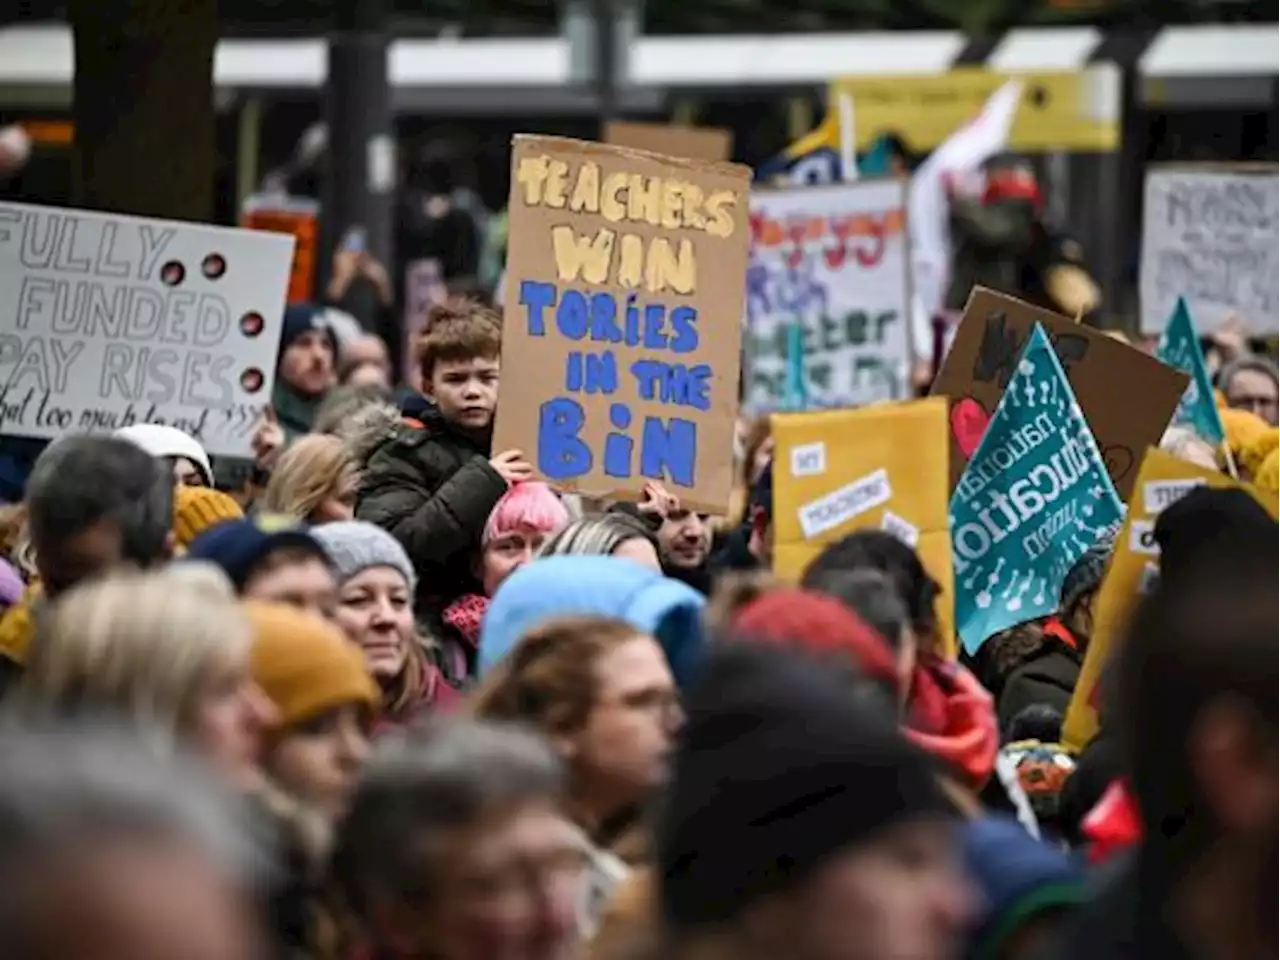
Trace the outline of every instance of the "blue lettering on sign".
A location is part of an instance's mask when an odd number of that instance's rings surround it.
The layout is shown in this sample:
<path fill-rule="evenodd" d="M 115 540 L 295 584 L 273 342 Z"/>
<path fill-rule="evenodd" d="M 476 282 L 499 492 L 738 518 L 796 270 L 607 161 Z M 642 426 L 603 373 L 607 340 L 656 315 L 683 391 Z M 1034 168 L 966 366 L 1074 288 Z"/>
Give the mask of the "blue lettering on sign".
<path fill-rule="evenodd" d="M 631 473 L 631 460 L 634 443 L 624 432 L 612 432 L 605 438 L 604 471 L 609 476 L 627 478 Z M 610 422 L 616 431 L 625 431 L 631 426 L 632 414 L 626 406 L 620 403 L 615 403 L 610 406 Z"/>
<path fill-rule="evenodd" d="M 697 309 L 685 305 L 669 309 L 664 303 L 641 303 L 633 292 L 621 300 L 608 293 L 587 294 L 573 289 L 559 290 L 554 283 L 526 280 L 520 282 L 518 303 L 525 311 L 526 332 L 533 337 L 545 337 L 551 329 L 569 341 L 612 347 L 623 345 L 657 354 L 682 355 L 696 351 L 700 341 Z M 644 416 L 635 437 L 636 417 L 626 403 L 616 399 L 609 405 L 609 431 L 605 438 L 602 467 L 605 474 L 622 480 L 638 475 L 691 488 L 695 482 L 697 454 L 697 424 L 693 419 Z M 581 402 L 567 395 L 547 400 L 539 409 L 537 467 L 550 481 L 569 480 L 588 474 L 596 463 L 593 452 L 582 436 L 588 418 Z M 629 369 L 638 396 L 645 402 L 709 412 L 713 369 L 707 363 L 689 365 L 678 360 L 647 356 L 633 362 Z M 572 350 L 565 359 L 564 390 L 572 394 L 614 396 L 621 386 L 615 350 Z"/>
<path fill-rule="evenodd" d="M 593 462 L 590 448 L 579 436 L 585 421 L 585 413 L 580 403 L 567 397 L 559 397 L 546 402 L 540 408 L 538 435 L 538 469 L 551 480 L 565 480 L 584 475 L 591 470 Z"/>
<path fill-rule="evenodd" d="M 610 395 L 616 393 L 619 385 L 617 360 L 612 351 L 605 351 L 599 354 L 574 351 L 566 356 L 565 388 L 571 392 Z"/>

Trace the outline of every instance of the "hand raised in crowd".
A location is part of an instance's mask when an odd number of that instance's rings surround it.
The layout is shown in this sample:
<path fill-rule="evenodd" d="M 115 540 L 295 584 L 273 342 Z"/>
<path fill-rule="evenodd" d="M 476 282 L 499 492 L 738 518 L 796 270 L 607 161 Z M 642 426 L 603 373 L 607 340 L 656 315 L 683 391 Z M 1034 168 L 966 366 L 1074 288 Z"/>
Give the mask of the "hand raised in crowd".
<path fill-rule="evenodd" d="M 1237 314 L 1230 314 L 1219 327 L 1210 333 L 1208 338 L 1221 354 L 1223 360 L 1228 361 L 1248 353 L 1247 333 L 1245 324 Z"/>
<path fill-rule="evenodd" d="M 388 273 L 383 264 L 370 254 L 366 252 L 360 256 L 359 267 L 360 273 L 373 284 L 377 291 L 380 299 L 384 304 L 389 305 L 394 301 L 394 293 Z"/>
<path fill-rule="evenodd" d="M 364 255 L 361 251 L 339 249 L 333 256 L 331 275 L 333 284 L 345 287 L 351 283 L 362 271 L 362 262 Z"/>
<path fill-rule="evenodd" d="M 510 485 L 531 479 L 533 475 L 533 468 L 524 458 L 522 451 L 518 450 L 509 450 L 498 454 L 489 461 L 491 467 Z"/>
<path fill-rule="evenodd" d="M 270 470 L 282 451 L 285 443 L 285 432 L 278 422 L 274 410 L 268 405 L 264 410 L 253 431 L 250 441 L 256 465 L 264 469 Z"/>
<path fill-rule="evenodd" d="M 668 491 L 660 482 L 650 481 L 644 485 L 642 497 L 638 504 L 640 512 L 665 519 L 680 509 L 680 501 L 678 497 Z"/>

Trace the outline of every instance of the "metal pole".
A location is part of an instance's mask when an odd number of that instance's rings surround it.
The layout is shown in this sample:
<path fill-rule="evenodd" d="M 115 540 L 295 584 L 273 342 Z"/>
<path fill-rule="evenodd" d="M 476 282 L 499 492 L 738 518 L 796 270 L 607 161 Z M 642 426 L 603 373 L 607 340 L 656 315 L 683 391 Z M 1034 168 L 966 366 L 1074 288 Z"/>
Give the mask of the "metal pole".
<path fill-rule="evenodd" d="M 259 182 L 260 152 L 260 139 L 263 109 L 261 98 L 250 96 L 239 105 L 236 157 L 236 216 L 240 215 L 246 199 L 257 190 Z"/>
<path fill-rule="evenodd" d="M 334 27 L 329 39 L 328 80 L 325 93 L 324 110 L 328 133 L 323 170 L 321 257 L 319 267 L 320 290 L 328 282 L 334 249 L 349 229 L 360 228 L 365 232 L 367 249 L 395 278 L 394 245 L 394 193 L 397 175 L 393 112 L 388 74 L 388 0 L 341 0 L 336 4 Z"/>
<path fill-rule="evenodd" d="M 619 52 L 618 48 L 617 18 L 618 10 L 615 0 L 592 0 L 591 4 L 593 24 L 595 31 L 595 78 L 600 126 L 600 135 L 603 140 L 605 125 L 619 118 L 618 73 Z"/>

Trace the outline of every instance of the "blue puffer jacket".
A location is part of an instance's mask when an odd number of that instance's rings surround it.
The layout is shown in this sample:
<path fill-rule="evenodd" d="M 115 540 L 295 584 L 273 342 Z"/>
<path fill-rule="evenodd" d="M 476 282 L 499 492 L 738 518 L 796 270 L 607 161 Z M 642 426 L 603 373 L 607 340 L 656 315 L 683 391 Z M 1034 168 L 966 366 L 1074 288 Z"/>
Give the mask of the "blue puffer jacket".
<path fill-rule="evenodd" d="M 621 558 L 597 556 L 556 556 L 537 560 L 512 574 L 496 592 L 486 614 L 480 636 L 478 666 L 481 675 L 503 657 L 527 631 L 553 618 L 578 615 L 595 615 L 620 619 L 655 637 L 662 645 L 677 683 L 686 686 L 702 660 L 705 643 L 702 616 L 705 599 L 699 592 L 654 570 Z"/>

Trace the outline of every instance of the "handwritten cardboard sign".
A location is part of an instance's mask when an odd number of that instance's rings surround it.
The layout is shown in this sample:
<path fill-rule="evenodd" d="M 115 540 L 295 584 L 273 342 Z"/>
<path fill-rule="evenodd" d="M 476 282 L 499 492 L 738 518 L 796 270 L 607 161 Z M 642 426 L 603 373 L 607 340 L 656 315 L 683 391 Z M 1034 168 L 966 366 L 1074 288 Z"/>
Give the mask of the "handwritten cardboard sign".
<path fill-rule="evenodd" d="M 774 441 L 774 571 L 781 577 L 795 582 L 822 550 L 855 530 L 871 528 L 891 532 L 916 549 L 928 572 L 943 587 L 936 609 L 947 654 L 954 654 L 952 551 L 948 525 L 947 444 L 947 405 L 940 397 L 864 408 L 772 415 L 771 430 Z"/>
<path fill-rule="evenodd" d="M 1116 539 L 1116 545 L 1094 604 L 1092 633 L 1079 678 L 1064 721 L 1063 742 L 1079 750 L 1095 736 L 1098 728 L 1098 682 L 1113 645 L 1138 599 L 1158 574 L 1160 550 L 1153 536 L 1155 520 L 1162 511 L 1199 486 L 1206 485 L 1223 489 L 1242 486 L 1223 474 L 1187 462 L 1153 448 L 1146 451 L 1139 470 L 1125 520 Z M 1276 507 L 1249 485 L 1244 487 L 1275 516 Z"/>
<path fill-rule="evenodd" d="M 681 125 L 656 124 L 622 121 L 612 121 L 606 125 L 604 141 L 608 144 L 650 151 L 668 156 L 707 161 L 724 161 L 730 159 L 732 148 L 732 131 L 727 129 Z"/>
<path fill-rule="evenodd" d="M 1147 172 L 1140 277 L 1141 329 L 1147 333 L 1160 333 L 1169 321 L 1179 297 L 1184 297 L 1192 314 L 1206 331 L 1214 329 L 1231 314 L 1241 319 L 1253 335 L 1274 336 L 1280 300 L 1278 181 L 1275 165 L 1242 165 L 1230 167 L 1164 167 Z"/>
<path fill-rule="evenodd" d="M 108 432 L 134 423 L 164 423 L 186 430 L 214 455 L 249 456 L 251 428 L 271 394 L 294 243 L 291 237 L 262 232 L 18 204 L 0 204 L 0 367 L 0 434 L 52 439 L 68 432 Z"/>
<path fill-rule="evenodd" d="M 1132 489 L 1140 453 L 1160 440 L 1188 383 L 1188 377 L 1133 347 L 1062 316 L 985 288 L 976 287 L 970 296 L 952 346 L 933 385 L 931 394 L 946 396 L 951 402 L 951 482 L 953 489 L 978 445 L 1036 323 L 1043 325 L 1107 465 L 1108 472 L 1122 500 Z"/>
<path fill-rule="evenodd" d="M 806 393 L 813 407 L 854 406 L 904 398 L 909 391 L 909 264 L 904 187 L 899 181 L 884 179 L 829 186 L 757 190 L 751 196 L 752 251 L 747 273 L 746 326 L 749 339 L 744 403 L 754 411 L 778 409 L 786 396 L 789 332 L 800 323 Z"/>
<path fill-rule="evenodd" d="M 661 481 L 691 509 L 716 514 L 726 511 L 732 479 L 732 441 L 738 402 L 740 325 L 747 254 L 749 167 L 687 160 L 571 139 L 517 135 L 513 143 L 508 264 L 505 295 L 501 393 L 495 425 L 494 449 L 521 448 L 544 480 L 576 493 L 606 498 L 637 497 L 648 479 Z"/>

